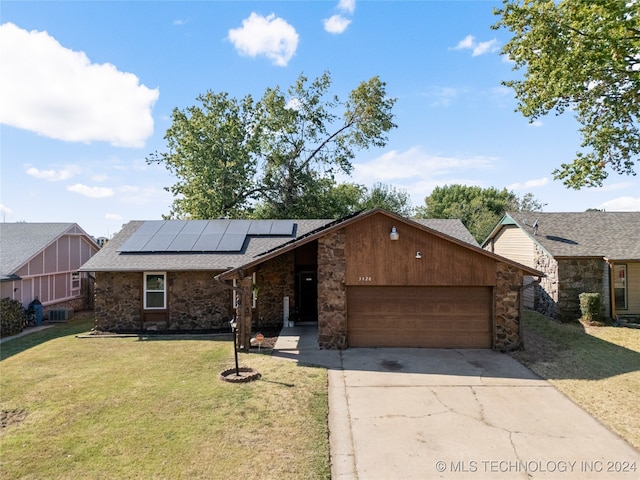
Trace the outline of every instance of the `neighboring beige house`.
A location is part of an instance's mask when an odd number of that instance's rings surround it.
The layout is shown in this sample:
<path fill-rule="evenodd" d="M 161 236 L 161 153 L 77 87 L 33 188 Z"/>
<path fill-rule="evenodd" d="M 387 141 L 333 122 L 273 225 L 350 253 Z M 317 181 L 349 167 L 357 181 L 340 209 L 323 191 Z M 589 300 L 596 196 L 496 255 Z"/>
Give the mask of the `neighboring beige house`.
<path fill-rule="evenodd" d="M 92 296 L 88 273 L 79 271 L 80 266 L 98 252 L 99 247 L 93 239 L 75 223 L 0 223 L 0 293 L 2 298 L 8 297 L 22 303 L 25 307 L 37 297 L 43 305 L 45 314 L 53 308 L 86 309 L 91 307 Z"/>
<path fill-rule="evenodd" d="M 576 213 L 530 212 L 507 213 L 483 243 L 485 249 L 546 273 L 539 284 L 525 290 L 525 306 L 549 316 L 563 320 L 574 320 L 580 317 L 579 294 L 596 292 L 601 294 L 603 301 L 603 316 L 610 318 L 627 315 L 640 315 L 640 212 L 594 212 Z"/>
<path fill-rule="evenodd" d="M 319 346 L 326 348 L 369 347 L 514 348 L 520 344 L 521 291 L 524 275 L 541 275 L 538 271 L 481 249 L 459 220 L 412 220 L 378 209 L 335 220 L 246 220 L 130 221 L 80 270 L 95 272 L 95 306 L 96 328 L 107 331 L 203 331 L 225 327 L 234 313 L 256 326 L 282 326 L 285 321 L 317 322 Z M 237 295 L 246 300 L 240 309 Z"/>

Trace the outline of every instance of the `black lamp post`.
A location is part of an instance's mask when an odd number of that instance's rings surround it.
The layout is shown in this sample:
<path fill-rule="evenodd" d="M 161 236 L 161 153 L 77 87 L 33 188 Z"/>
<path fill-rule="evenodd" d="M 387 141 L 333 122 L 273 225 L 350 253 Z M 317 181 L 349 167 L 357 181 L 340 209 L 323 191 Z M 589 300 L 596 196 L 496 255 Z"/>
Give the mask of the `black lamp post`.
<path fill-rule="evenodd" d="M 234 314 L 230 322 L 230 324 L 231 328 L 234 335 L 233 336 L 234 353 L 235 359 L 235 364 L 236 376 L 239 377 L 238 355 L 237 350 L 237 321 Z"/>

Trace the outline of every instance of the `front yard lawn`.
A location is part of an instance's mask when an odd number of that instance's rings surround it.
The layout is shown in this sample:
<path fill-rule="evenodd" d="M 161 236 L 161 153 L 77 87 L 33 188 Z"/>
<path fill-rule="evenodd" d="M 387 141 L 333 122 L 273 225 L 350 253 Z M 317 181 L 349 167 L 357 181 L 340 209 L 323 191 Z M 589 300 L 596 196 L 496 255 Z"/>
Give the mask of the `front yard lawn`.
<path fill-rule="evenodd" d="M 234 366 L 232 341 L 207 338 L 150 337 L 78 339 L 75 334 L 92 328 L 91 318 L 84 314 L 67 323 L 0 344 L 0 403 L 2 413 L 0 479 L 127 479 L 218 479 L 241 478 L 319 479 L 330 477 L 327 421 L 327 375 L 325 370 L 312 368 L 258 354 L 240 354 L 240 364 L 259 370 L 263 379 L 245 384 L 232 384 L 218 380 L 219 373 Z"/>
<path fill-rule="evenodd" d="M 561 324 L 534 312 L 526 312 L 523 323 L 525 332 L 525 349 L 511 354 L 518 360 L 543 378 L 547 379 L 559 390 L 635 447 L 640 449 L 640 417 L 638 406 L 640 387 L 640 330 L 608 326 L 596 327 L 579 324 Z"/>

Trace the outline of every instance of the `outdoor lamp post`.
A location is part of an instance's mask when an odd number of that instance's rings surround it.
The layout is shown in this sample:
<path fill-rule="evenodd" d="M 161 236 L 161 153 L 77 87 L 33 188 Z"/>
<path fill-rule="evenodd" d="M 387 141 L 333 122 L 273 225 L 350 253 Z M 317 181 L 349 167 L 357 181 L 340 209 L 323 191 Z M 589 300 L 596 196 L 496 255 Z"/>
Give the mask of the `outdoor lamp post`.
<path fill-rule="evenodd" d="M 230 326 L 232 330 L 233 334 L 234 355 L 235 359 L 235 364 L 236 376 L 239 376 L 238 356 L 237 347 L 237 320 L 234 314 L 230 322 Z"/>

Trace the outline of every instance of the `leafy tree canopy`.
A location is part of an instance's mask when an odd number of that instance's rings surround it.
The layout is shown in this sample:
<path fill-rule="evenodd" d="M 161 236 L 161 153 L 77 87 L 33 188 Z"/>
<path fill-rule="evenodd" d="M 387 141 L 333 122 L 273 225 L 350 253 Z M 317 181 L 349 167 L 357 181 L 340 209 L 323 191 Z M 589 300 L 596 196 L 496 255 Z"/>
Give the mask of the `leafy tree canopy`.
<path fill-rule="evenodd" d="M 416 217 L 421 218 L 451 218 L 460 219 L 476 240 L 480 243 L 486 238 L 506 211 L 541 211 L 544 206 L 529 193 L 520 198 L 513 192 L 506 189 L 486 188 L 454 184 L 449 186 L 436 187 L 431 194 L 425 198 L 425 206 L 416 208 Z"/>
<path fill-rule="evenodd" d="M 336 95 L 330 95 L 331 79 L 328 72 L 310 82 L 303 74 L 285 93 L 279 87 L 267 89 L 261 99 L 257 102 L 249 95 L 240 100 L 231 98 L 225 93 L 208 92 L 196 98 L 200 104 L 183 110 L 173 109 L 171 126 L 165 135 L 169 151 L 151 154 L 146 161 L 163 165 L 177 178 L 177 182 L 167 189 L 175 196 L 170 218 L 200 218 L 264 216 L 271 218 L 290 218 L 329 217 L 332 212 L 341 210 L 339 204 L 356 193 L 348 187 L 336 189 L 334 175 L 339 172 L 350 173 L 356 150 L 384 146 L 387 141 L 387 132 L 394 128 L 392 109 L 396 101 L 386 95 L 386 84 L 376 77 L 362 83 L 352 91 L 343 103 Z"/>
<path fill-rule="evenodd" d="M 514 90 L 519 103 L 518 110 L 532 121 L 552 111 L 562 115 L 566 110 L 573 111 L 580 125 L 583 151 L 578 152 L 572 162 L 563 164 L 552 173 L 567 186 L 576 189 L 586 186 L 601 186 L 611 170 L 618 173 L 635 175 L 635 166 L 640 157 L 640 1 L 634 0 L 504 0 L 502 8 L 493 10 L 501 18 L 493 28 L 506 28 L 514 35 L 501 52 L 515 63 L 514 70 L 524 69 L 524 79 L 502 82 Z"/>

